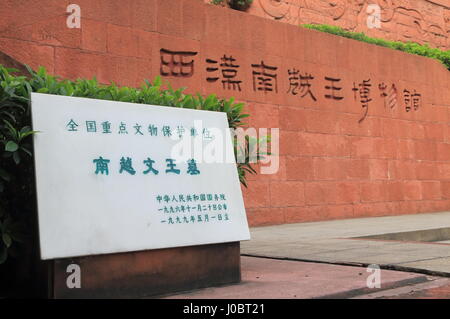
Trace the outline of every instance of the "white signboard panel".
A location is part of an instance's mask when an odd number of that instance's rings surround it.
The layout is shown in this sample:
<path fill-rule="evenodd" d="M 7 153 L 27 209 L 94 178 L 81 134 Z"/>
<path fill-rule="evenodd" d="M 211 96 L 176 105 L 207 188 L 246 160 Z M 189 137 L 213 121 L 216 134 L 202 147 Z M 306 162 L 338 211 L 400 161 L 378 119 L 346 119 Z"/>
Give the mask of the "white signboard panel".
<path fill-rule="evenodd" d="M 33 129 L 39 132 L 34 137 L 41 258 L 48 259 L 226 242 L 245 240 L 250 238 L 240 185 L 232 153 L 231 139 L 225 113 L 50 95 L 32 93 L 32 113 Z M 186 145 L 186 141 L 196 146 L 190 150 Z"/>

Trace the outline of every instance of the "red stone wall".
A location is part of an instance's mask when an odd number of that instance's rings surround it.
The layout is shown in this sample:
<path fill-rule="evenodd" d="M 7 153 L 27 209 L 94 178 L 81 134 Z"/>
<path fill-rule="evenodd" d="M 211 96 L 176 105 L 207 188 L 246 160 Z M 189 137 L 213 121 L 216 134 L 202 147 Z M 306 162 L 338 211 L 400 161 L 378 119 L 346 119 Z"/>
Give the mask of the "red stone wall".
<path fill-rule="evenodd" d="M 350 31 L 363 32 L 370 36 L 399 41 L 411 41 L 423 44 L 427 42 L 430 46 L 450 50 L 450 0 L 444 0 L 254 0 L 252 5 L 247 12 L 254 15 L 295 25 L 311 23 L 318 24 L 336 25 Z M 380 28 L 368 27 L 367 22 L 369 15 L 374 11 L 368 6 L 372 4 L 378 4 L 380 9 Z M 212 0 L 203 0 L 208 4 Z"/>
<path fill-rule="evenodd" d="M 144 79 L 172 71 L 168 65 L 161 65 L 161 49 L 191 53 L 183 58 L 187 65 L 192 60 L 194 68 L 186 67 L 184 77 L 166 76 L 176 86 L 187 86 L 189 92 L 214 93 L 227 97 L 233 96 L 247 103 L 246 110 L 251 113 L 250 124 L 256 127 L 280 128 L 280 169 L 277 174 L 252 176 L 249 187 L 243 191 L 250 225 L 260 225 L 369 216 L 393 215 L 450 210 L 450 72 L 437 61 L 322 33 L 232 10 L 204 4 L 202 0 L 80 0 L 4 1 L 0 12 L 0 50 L 12 57 L 33 67 L 44 65 L 52 73 L 69 78 L 96 76 L 102 82 L 114 81 L 122 85 L 138 85 Z M 241 89 L 222 87 L 223 74 L 220 59 L 225 55 L 236 59 L 231 62 Z M 81 29 L 66 28 L 66 6 L 75 2 L 81 6 Z M 261 63 L 271 68 L 265 69 L 267 83 L 271 83 L 273 91 L 259 90 L 258 67 Z M 341 79 L 334 83 L 326 78 Z M 163 61 L 171 62 L 166 54 Z"/>

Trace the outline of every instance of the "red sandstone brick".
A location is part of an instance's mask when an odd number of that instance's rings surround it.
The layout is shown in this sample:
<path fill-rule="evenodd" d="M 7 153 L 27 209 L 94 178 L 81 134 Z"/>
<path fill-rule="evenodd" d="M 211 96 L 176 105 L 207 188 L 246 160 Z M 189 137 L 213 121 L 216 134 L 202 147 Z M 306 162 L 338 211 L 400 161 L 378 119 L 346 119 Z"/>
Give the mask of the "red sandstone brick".
<path fill-rule="evenodd" d="M 375 152 L 376 151 L 375 147 L 375 143 L 376 139 L 375 138 L 367 137 L 354 137 L 350 139 L 351 143 L 351 151 L 352 157 L 361 158 L 374 158 Z"/>
<path fill-rule="evenodd" d="M 450 125 L 448 125 L 446 126 L 445 141 L 446 143 L 450 143 Z M 450 108 L 449 109 L 450 111 Z"/>
<path fill-rule="evenodd" d="M 387 160 L 379 159 L 371 159 L 368 161 L 369 165 L 370 179 L 373 180 L 384 180 L 389 179 L 388 162 Z"/>
<path fill-rule="evenodd" d="M 81 42 L 81 28 L 67 28 L 67 19 L 66 15 L 60 13 L 67 11 L 65 9 L 55 16 L 46 18 L 42 20 L 31 23 L 27 21 L 26 23 L 23 22 L 19 25 L 15 26 L 11 26 L 2 32 L 0 32 L 0 36 L 34 42 L 43 45 L 61 46 L 75 48 L 80 48 Z M 22 16 L 16 18 L 25 21 Z"/>
<path fill-rule="evenodd" d="M 228 9 L 219 6 L 213 5 L 206 5 L 205 8 L 205 33 L 203 39 L 204 41 L 212 44 L 217 43 L 221 45 L 229 43 L 228 15 L 227 14 Z"/>
<path fill-rule="evenodd" d="M 353 50 L 352 43 L 353 45 L 353 41 L 348 41 L 348 40 L 341 37 L 338 37 L 336 41 L 337 41 L 336 60 L 340 66 L 344 69 L 348 70 L 349 73 L 351 68 L 351 63 L 352 63 L 350 55 L 350 51 Z"/>
<path fill-rule="evenodd" d="M 183 36 L 183 20 L 182 7 L 179 0 L 157 0 L 157 31 L 161 33 L 166 35 L 177 36 Z"/>
<path fill-rule="evenodd" d="M 252 32 L 248 34 L 250 43 L 250 49 L 254 52 L 261 52 L 266 53 L 267 42 L 265 32 Z M 249 29 L 250 30 L 265 30 L 265 21 L 261 18 L 248 15 L 246 18 L 245 22 Z"/>
<path fill-rule="evenodd" d="M 279 23 L 278 21 L 274 21 L 266 20 L 264 24 L 265 28 L 264 30 L 265 34 L 266 46 L 266 53 L 272 55 L 280 57 L 284 57 L 287 50 L 285 42 L 285 33 L 286 25 L 283 23 Z"/>
<path fill-rule="evenodd" d="M 317 133 L 328 133 L 333 134 L 338 133 L 338 127 L 336 117 L 339 114 L 335 112 L 322 111 L 318 111 L 308 110 L 306 113 L 306 126 L 308 132 Z"/>
<path fill-rule="evenodd" d="M 152 80 L 152 65 L 151 60 L 147 59 L 139 59 L 132 57 L 111 56 L 107 56 L 107 66 L 116 65 L 116 67 L 109 70 L 109 80 L 120 85 L 127 86 L 137 87 L 142 85 L 145 79 Z"/>
<path fill-rule="evenodd" d="M 107 62 L 105 54 L 89 53 L 83 51 L 61 48 L 57 48 L 55 54 L 55 73 L 64 78 L 72 79 L 81 78 L 93 78 L 94 76 L 102 83 L 108 83 L 111 79 L 111 70 L 106 66 Z"/>
<path fill-rule="evenodd" d="M 425 141 L 416 141 L 414 142 L 415 148 L 415 159 L 422 160 L 435 160 L 436 158 L 436 144 L 435 142 Z"/>
<path fill-rule="evenodd" d="M 304 207 L 287 207 L 283 208 L 280 208 L 280 209 L 284 216 L 284 220 L 288 223 L 297 223 L 310 221 L 317 220 L 317 219 L 314 215 L 310 214 L 308 209 Z"/>
<path fill-rule="evenodd" d="M 416 162 L 414 161 L 403 160 L 399 160 L 397 161 L 391 161 L 390 164 L 391 164 L 390 169 L 390 173 L 392 173 L 392 178 L 400 180 L 413 180 L 417 178 L 416 169 Z"/>
<path fill-rule="evenodd" d="M 423 181 L 421 186 L 422 190 L 422 198 L 425 200 L 439 200 L 442 198 L 441 189 L 441 183 L 438 181 Z"/>
<path fill-rule="evenodd" d="M 445 124 L 433 123 L 428 123 L 424 125 L 425 132 L 425 136 L 427 140 L 439 141 L 443 141 L 445 137 Z"/>
<path fill-rule="evenodd" d="M 108 52 L 115 55 L 124 56 L 136 57 L 150 59 L 153 57 L 152 48 L 158 37 L 153 33 L 116 25 L 108 25 L 107 42 L 107 46 Z"/>
<path fill-rule="evenodd" d="M 245 104 L 245 111 L 252 115 L 245 120 L 249 127 L 260 128 L 276 128 L 287 129 L 280 124 L 281 120 L 282 108 L 275 105 L 258 103 L 254 103 L 250 102 Z"/>
<path fill-rule="evenodd" d="M 416 122 L 407 122 L 407 129 L 409 130 L 410 134 L 413 139 L 424 139 L 425 137 L 425 130 L 423 125 Z"/>
<path fill-rule="evenodd" d="M 398 79 L 398 75 L 401 71 L 401 60 L 402 56 L 398 52 L 388 48 L 381 47 L 377 47 L 377 57 L 379 64 L 380 75 L 382 74 L 388 79 Z"/>
<path fill-rule="evenodd" d="M 372 79 L 378 76 L 381 76 L 379 64 L 383 62 L 379 62 L 379 56 L 377 52 L 377 46 L 372 44 L 367 45 L 363 45 L 361 49 L 362 49 L 359 53 L 359 58 L 357 61 L 353 61 L 353 63 L 358 63 L 358 61 L 366 61 L 358 65 L 357 71 L 362 71 L 361 76 L 365 79 Z"/>
<path fill-rule="evenodd" d="M 147 80 L 152 81 L 154 78 L 153 74 L 155 74 L 154 70 L 152 68 L 152 61 L 149 59 L 135 59 L 135 62 L 137 66 L 136 68 L 137 68 L 135 79 L 135 87 L 140 87 L 144 82 L 144 80 Z"/>
<path fill-rule="evenodd" d="M 308 206 L 303 209 L 306 213 L 306 221 L 319 221 L 337 219 L 354 218 L 353 205 L 321 205 L 319 206 Z M 290 215 L 286 215 L 286 219 L 292 216 Z M 294 219 L 297 216 L 293 216 Z"/>
<path fill-rule="evenodd" d="M 139 59 L 132 57 L 124 57 L 93 53 L 71 49 L 57 48 L 55 54 L 55 72 L 62 77 L 71 79 L 82 78 L 91 78 L 96 77 L 100 83 L 109 83 L 111 80 L 119 85 L 135 86 L 142 83 L 145 78 L 150 78 L 151 72 L 151 65 L 150 60 L 144 59 Z M 111 65 L 115 66 L 113 69 Z"/>
<path fill-rule="evenodd" d="M 343 180 L 347 179 L 349 173 L 348 171 L 349 165 L 349 160 L 345 159 L 331 158 L 314 158 L 314 180 Z"/>
<path fill-rule="evenodd" d="M 137 32 L 133 29 L 129 27 L 114 25 L 109 24 L 107 28 L 107 44 L 108 52 L 115 55 L 128 56 L 138 56 L 138 44 L 139 38 Z"/>
<path fill-rule="evenodd" d="M 379 158 L 393 159 L 397 158 L 397 152 L 398 146 L 397 139 L 387 138 L 377 138 L 375 139 L 374 140 L 374 153 L 372 157 Z"/>
<path fill-rule="evenodd" d="M 450 163 L 441 163 L 443 164 L 438 164 L 436 168 L 437 174 L 436 178 L 443 180 L 450 180 Z"/>
<path fill-rule="evenodd" d="M 304 155 L 321 156 L 328 156 L 345 157 L 350 156 L 350 152 L 351 146 L 349 137 L 344 136 L 334 135 L 314 133 L 306 133 L 300 132 L 299 134 L 300 142 L 300 148 L 301 146 L 300 154 Z"/>
<path fill-rule="evenodd" d="M 205 26 L 205 6 L 202 1 L 196 0 L 183 0 L 182 6 L 183 28 L 183 33 L 184 37 L 191 39 L 198 40 L 202 40 L 204 34 Z"/>
<path fill-rule="evenodd" d="M 252 181 L 248 183 L 248 188 L 242 187 L 243 191 L 245 206 L 247 208 L 254 208 L 267 207 L 270 205 L 270 201 L 269 182 L 267 181 Z"/>
<path fill-rule="evenodd" d="M 404 199 L 407 200 L 421 200 L 422 198 L 422 185 L 420 181 L 405 181 L 404 183 L 403 181 Z"/>
<path fill-rule="evenodd" d="M 306 110 L 293 107 L 280 106 L 279 112 L 280 118 L 280 128 L 284 130 L 300 131 L 304 131 L 306 128 Z"/>
<path fill-rule="evenodd" d="M 35 69 L 36 69 L 40 66 L 46 67 L 47 71 L 52 74 L 55 72 L 54 65 L 54 48 L 50 46 L 42 45 L 37 45 L 30 42 L 15 40 L 14 39 L 0 38 L 0 45 L 1 51 L 22 63 L 24 63 Z M 75 65 L 70 66 L 73 68 Z"/>
<path fill-rule="evenodd" d="M 409 214 L 414 214 L 419 212 L 418 203 L 417 201 L 402 201 L 400 202 L 395 202 L 398 204 L 397 209 L 392 212 L 395 214 L 400 214 L 398 215 Z"/>
<path fill-rule="evenodd" d="M 387 199 L 387 191 L 385 182 L 377 181 L 379 182 L 367 182 L 361 183 L 361 201 L 364 202 L 379 202 L 386 201 Z"/>
<path fill-rule="evenodd" d="M 400 159 L 414 159 L 415 157 L 415 142 L 416 141 L 412 140 L 399 139 L 398 141 L 397 158 Z"/>
<path fill-rule="evenodd" d="M 305 141 L 300 139 L 299 133 L 292 131 L 285 131 L 281 130 L 280 133 L 280 154 L 283 155 L 304 155 L 304 150 L 303 146 Z"/>
<path fill-rule="evenodd" d="M 326 219 L 328 215 L 328 208 L 327 204 L 322 206 L 306 206 L 304 209 L 306 215 L 307 221 L 322 221 Z M 287 213 L 285 216 L 288 217 Z"/>
<path fill-rule="evenodd" d="M 370 165 L 369 160 L 363 159 L 347 159 L 343 164 L 345 165 L 346 177 L 347 180 L 354 180 L 369 179 L 370 177 Z"/>
<path fill-rule="evenodd" d="M 398 119 L 384 118 L 380 121 L 382 121 L 382 129 L 383 137 L 396 138 L 400 137 L 400 130 L 399 125 L 400 127 L 400 122 Z"/>
<path fill-rule="evenodd" d="M 403 188 L 404 186 L 402 182 L 394 181 L 396 182 L 388 182 L 386 183 L 387 197 L 389 201 L 399 201 L 404 200 L 404 190 Z"/>
<path fill-rule="evenodd" d="M 300 206 L 303 206 L 305 202 L 304 186 L 304 182 L 296 182 L 292 181 L 286 182 L 280 182 L 272 181 L 270 184 L 270 202 L 272 207 Z"/>
<path fill-rule="evenodd" d="M 132 0 L 130 6 L 131 4 L 131 12 L 132 16 L 131 21 L 133 27 L 147 31 L 156 31 L 156 23 L 157 5 L 156 0 Z"/>
<path fill-rule="evenodd" d="M 441 182 L 441 189 L 442 197 L 445 199 L 450 199 L 450 182 Z"/>
<path fill-rule="evenodd" d="M 242 12 L 235 10 L 229 10 L 227 17 L 227 27 L 229 35 L 227 46 L 234 49 L 245 50 L 243 51 L 249 52 L 250 44 L 250 40 L 254 33 L 252 29 L 245 23 L 245 19 L 246 19 L 248 15 L 246 12 Z M 224 29 L 223 32 L 227 32 Z"/>
<path fill-rule="evenodd" d="M 284 57 L 296 59 L 300 61 L 300 62 L 304 62 L 304 56 L 302 53 L 305 47 L 304 43 L 305 35 L 308 31 L 295 25 L 291 25 L 287 24 L 285 28 L 285 39 L 286 49 L 283 55 Z"/>
<path fill-rule="evenodd" d="M 354 217 L 368 217 L 383 216 L 395 214 L 397 206 L 395 203 L 385 202 L 381 203 L 368 203 L 358 204 L 354 205 Z"/>
<path fill-rule="evenodd" d="M 437 143 L 437 154 L 436 159 L 439 161 L 450 161 L 450 143 Z"/>
<path fill-rule="evenodd" d="M 328 158 L 313 158 L 314 176 L 314 180 L 342 180 L 346 179 L 347 172 L 347 168 L 346 163 L 344 159 Z"/>
<path fill-rule="evenodd" d="M 350 140 L 347 136 L 331 135 L 325 135 L 327 146 L 326 150 L 328 155 L 330 156 L 343 157 L 349 157 L 351 154 L 351 147 Z"/>
<path fill-rule="evenodd" d="M 82 19 L 86 18 L 99 21 L 117 25 L 128 26 L 132 26 L 133 17 L 132 10 L 132 1 L 114 0 L 98 0 L 94 1 L 90 0 L 77 0 L 77 4 L 80 6 Z"/>
<path fill-rule="evenodd" d="M 437 201 L 419 201 L 421 202 L 417 202 L 417 209 L 418 213 L 422 213 L 435 212 L 439 210 L 439 206 Z"/>
<path fill-rule="evenodd" d="M 287 166 L 286 162 L 287 162 L 286 156 L 278 156 L 279 167 L 277 172 L 269 174 L 263 174 L 262 168 L 264 167 L 268 167 L 273 164 L 263 161 L 256 167 L 260 170 L 257 170 L 259 176 L 261 176 L 261 180 L 272 180 L 283 181 L 287 180 L 287 170 L 286 166 Z M 273 154 L 274 158 L 278 154 Z"/>
<path fill-rule="evenodd" d="M 341 114 L 340 119 L 338 123 L 339 128 L 339 132 L 346 135 L 367 136 L 375 137 L 378 136 L 382 136 L 382 123 L 380 118 L 367 117 L 363 122 L 359 123 L 358 122 L 361 117 L 361 114 Z"/>
<path fill-rule="evenodd" d="M 343 219 L 352 218 L 354 217 L 354 206 L 352 205 L 330 205 L 323 208 L 323 220 Z"/>
<path fill-rule="evenodd" d="M 296 137 L 299 141 L 298 150 L 298 155 L 313 155 L 317 156 L 322 155 L 326 155 L 327 151 L 326 152 L 327 145 L 326 138 L 327 136 L 323 134 L 316 134 L 310 133 L 298 132 Z"/>
<path fill-rule="evenodd" d="M 444 124 L 448 122 L 449 122 L 448 113 L 449 105 L 447 101 L 442 101 L 442 104 L 435 106 L 435 108 L 437 112 L 437 117 L 436 122 L 440 122 Z M 426 105 L 425 107 L 431 107 L 430 105 Z M 450 89 L 446 88 L 443 90 L 450 90 Z M 450 93 L 446 93 L 449 94 L 450 94 Z"/>
<path fill-rule="evenodd" d="M 360 201 L 360 191 L 359 182 L 339 182 L 335 184 L 336 190 L 336 194 L 335 201 L 332 203 L 341 204 L 347 204 L 356 203 Z"/>
<path fill-rule="evenodd" d="M 330 197 L 335 196 L 335 192 L 332 183 L 326 182 L 306 182 L 305 185 L 305 199 L 306 205 L 324 205 L 330 202 Z"/>
<path fill-rule="evenodd" d="M 67 0 L 53 1 L 55 0 L 29 1 L 13 1 L 2 1 L 0 25 L 0 33 L 11 31 L 26 25 L 33 25 L 48 21 L 58 16 L 64 16 L 67 7 L 71 2 Z"/>
<path fill-rule="evenodd" d="M 293 180 L 300 181 L 309 180 L 313 180 L 314 178 L 313 158 L 309 157 L 301 157 L 287 156 L 286 161 L 286 176 L 287 180 Z"/>
<path fill-rule="evenodd" d="M 310 32 L 305 32 L 305 45 L 303 51 L 305 57 L 305 61 L 312 63 L 320 64 L 324 65 L 333 66 L 333 67 L 337 65 L 336 54 L 335 48 L 339 37 L 329 34 L 313 30 L 306 30 Z"/>
<path fill-rule="evenodd" d="M 450 206 L 450 200 L 438 200 L 440 201 L 435 201 L 437 209 L 435 210 L 438 211 L 448 211 Z"/>
<path fill-rule="evenodd" d="M 247 209 L 247 217 L 249 226 L 258 226 L 271 225 L 282 224 L 286 222 L 282 209 L 278 208 L 259 208 L 255 209 Z"/>
<path fill-rule="evenodd" d="M 107 23 L 88 19 L 83 19 L 83 26 L 81 30 L 82 34 L 82 40 L 81 44 L 83 50 L 101 52 L 106 52 L 107 48 Z"/>
<path fill-rule="evenodd" d="M 434 163 L 430 162 L 424 162 L 426 161 L 422 162 L 416 162 L 416 171 L 417 179 L 422 180 L 431 180 L 440 179 L 439 175 L 442 175 L 442 172 L 439 171 L 439 166 Z"/>

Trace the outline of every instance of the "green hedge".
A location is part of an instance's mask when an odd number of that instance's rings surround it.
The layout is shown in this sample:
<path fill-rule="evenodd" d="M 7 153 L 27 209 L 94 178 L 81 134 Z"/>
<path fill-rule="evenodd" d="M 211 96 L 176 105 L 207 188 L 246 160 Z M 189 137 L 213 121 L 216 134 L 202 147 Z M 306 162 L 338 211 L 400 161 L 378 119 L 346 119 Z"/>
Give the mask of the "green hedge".
<path fill-rule="evenodd" d="M 391 41 L 383 39 L 370 37 L 361 32 L 361 33 L 347 31 L 337 26 L 308 24 L 304 24 L 300 26 L 303 27 L 320 31 L 360 41 L 385 47 L 406 52 L 439 60 L 441 62 L 450 70 L 450 50 L 446 51 L 430 47 L 426 44 L 422 45 L 412 42 L 405 42 Z"/>
<path fill-rule="evenodd" d="M 31 137 L 34 133 L 31 128 L 30 109 L 30 94 L 33 92 L 127 102 L 226 112 L 230 127 L 235 128 L 245 125 L 242 120 L 250 115 L 243 113 L 244 103 L 235 103 L 233 98 L 227 99 L 220 99 L 213 95 L 203 98 L 200 94 L 194 95 L 184 94 L 182 89 L 172 89 L 169 83 L 163 81 L 158 77 L 151 83 L 147 81 L 139 88 L 119 87 L 115 84 L 101 85 L 94 79 L 90 80 L 80 79 L 75 81 L 63 80 L 48 74 L 43 67 L 36 72 L 28 68 L 29 76 L 18 76 L 14 75 L 15 70 L 6 68 L 0 65 L 0 222 L 0 284 L 0 297 L 8 281 L 16 275 L 22 279 L 31 269 L 22 263 L 28 264 L 37 258 L 36 207 L 32 142 Z M 256 173 L 249 162 L 247 157 L 247 163 L 238 163 L 238 172 L 241 183 L 246 186 L 246 173 Z M 253 139 L 246 139 L 247 144 L 239 148 L 235 148 L 235 152 L 241 151 L 258 153 L 254 145 L 261 140 Z M 24 269 L 23 274 L 15 274 L 18 268 Z M 18 260 L 22 267 L 17 267 Z M 17 285 L 11 283 L 10 288 Z M 21 258 L 7 258 L 9 256 Z M 261 151 L 258 155 L 264 155 Z"/>

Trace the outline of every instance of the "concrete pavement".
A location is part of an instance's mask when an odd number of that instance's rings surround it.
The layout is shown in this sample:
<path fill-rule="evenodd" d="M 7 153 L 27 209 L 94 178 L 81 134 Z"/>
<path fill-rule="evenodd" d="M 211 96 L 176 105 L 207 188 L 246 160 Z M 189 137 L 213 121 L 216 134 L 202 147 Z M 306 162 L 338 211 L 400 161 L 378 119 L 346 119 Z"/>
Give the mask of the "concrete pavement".
<path fill-rule="evenodd" d="M 222 298 L 226 299 L 255 298 L 390 298 L 450 298 L 450 237 L 450 212 L 411 215 L 353 219 L 251 228 L 252 240 L 241 243 L 242 284 L 203 289 L 165 297 L 168 298 Z M 370 264 L 377 264 L 383 268 L 381 272 L 381 288 L 367 288 L 367 279 L 370 274 L 365 267 Z"/>
<path fill-rule="evenodd" d="M 381 270 L 381 288 L 368 288 L 366 283 L 368 277 L 371 273 L 367 272 L 365 268 L 360 267 L 325 264 L 250 257 L 242 257 L 242 280 L 240 284 L 209 288 L 166 296 L 167 299 L 282 299 L 331 298 L 335 299 L 356 298 L 394 298 L 399 295 L 411 293 L 419 293 L 424 294 L 425 289 L 442 289 L 450 286 L 450 279 L 419 274 L 387 270 Z"/>
<path fill-rule="evenodd" d="M 366 218 L 282 225 L 251 228 L 252 240 L 241 243 L 241 253 L 248 256 L 256 256 L 296 260 L 343 264 L 377 264 L 382 267 L 441 275 L 450 276 L 450 245 L 441 237 L 439 242 L 427 242 L 413 241 L 414 237 L 409 236 L 407 241 L 360 238 L 361 237 L 407 232 L 420 234 L 424 229 L 431 233 L 435 229 L 450 227 L 450 212 Z M 415 236 L 420 240 L 424 236 Z"/>

